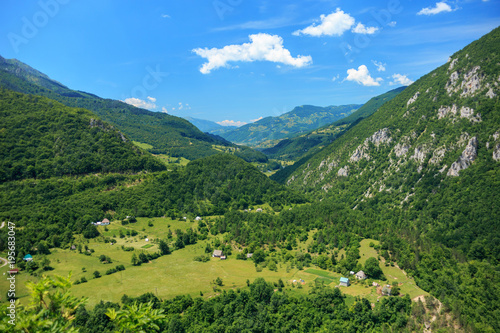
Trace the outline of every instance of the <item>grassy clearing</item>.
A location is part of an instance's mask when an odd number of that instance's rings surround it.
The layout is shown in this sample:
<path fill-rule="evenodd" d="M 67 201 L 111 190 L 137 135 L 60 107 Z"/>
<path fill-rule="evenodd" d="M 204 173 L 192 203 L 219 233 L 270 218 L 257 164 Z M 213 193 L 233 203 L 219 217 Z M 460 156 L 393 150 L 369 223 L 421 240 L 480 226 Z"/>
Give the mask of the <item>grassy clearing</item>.
<path fill-rule="evenodd" d="M 78 237 L 77 242 L 95 251 L 90 255 L 81 254 L 78 250 L 60 249 L 53 249 L 51 254 L 47 256 L 55 270 L 44 272 L 48 275 L 68 275 L 71 271 L 74 282 L 85 277 L 89 282 L 73 286 L 72 291 L 74 295 L 89 297 L 88 305 L 92 307 L 101 300 L 119 302 L 123 295 L 138 296 L 146 292 L 152 292 L 160 298 L 170 298 L 185 294 L 200 296 L 200 292 L 206 297 L 214 296 L 220 292 L 213 289 L 213 281 L 218 277 L 222 278 L 224 285 L 222 289 L 246 288 L 247 280 L 252 281 L 261 276 L 270 282 L 276 282 L 281 278 L 285 284 L 285 288 L 290 295 L 303 295 L 308 293 L 315 284 L 320 283 L 332 287 L 339 285 L 340 274 L 312 267 L 303 270 L 287 268 L 288 264 L 278 263 L 276 272 L 265 268 L 258 273 L 252 261 L 236 260 L 236 251 L 226 260 L 212 258 L 204 263 L 193 260 L 195 256 L 205 255 L 205 247 L 213 237 L 167 255 L 140 266 L 132 266 L 131 261 L 132 253 L 149 252 L 157 252 L 156 239 L 166 239 L 170 229 L 174 234 L 177 229 L 184 230 L 197 227 L 197 222 L 173 220 L 169 218 L 138 218 L 138 222 L 123 226 L 118 222 L 112 222 L 110 226 L 97 228 L 105 236 L 112 237 L 117 241 L 113 244 L 104 242 L 104 237 L 88 240 Z M 382 262 L 381 267 L 390 284 L 394 281 L 400 282 L 401 293 L 410 295 L 411 299 L 428 294 L 416 286 L 413 279 L 409 278 L 397 267 L 385 266 Z M 353 303 L 355 296 L 367 297 L 373 303 L 380 297 L 376 288 L 371 286 L 371 280 L 358 281 L 351 276 L 351 287 L 339 287 L 347 296 L 346 303 Z M 16 278 L 17 292 L 21 302 L 26 302 L 28 293 L 25 284 L 27 280 L 37 281 L 38 278 L 22 272 Z M 377 257 L 376 251 L 368 245 L 372 240 L 362 240 L 360 252 L 362 263 L 369 257 Z M 8 286 L 7 280 L 3 277 L 0 281 L 0 297 L 4 299 Z M 106 276 L 105 271 L 118 265 L 125 265 L 125 270 Z M 123 233 L 129 230 L 135 230 L 138 234 L 133 237 L 119 238 L 120 229 Z M 112 263 L 102 264 L 98 258 L 101 254 L 111 258 Z M 299 248 L 307 248 L 307 243 L 311 241 L 315 230 L 311 230 L 308 241 L 299 244 Z M 0 276 L 6 277 L 7 265 L 0 269 Z M 93 271 L 99 271 L 103 277 L 94 280 Z M 136 251 L 123 251 L 122 246 L 133 247 Z M 34 255 L 34 260 L 42 260 L 41 256 Z M 382 286 L 384 281 L 376 281 Z M 144 241 L 147 236 L 150 242 Z"/>
<path fill-rule="evenodd" d="M 154 148 L 152 145 L 145 143 L 138 142 L 136 141 L 132 141 L 132 143 L 138 147 L 143 148 L 141 149 L 148 150 Z"/>

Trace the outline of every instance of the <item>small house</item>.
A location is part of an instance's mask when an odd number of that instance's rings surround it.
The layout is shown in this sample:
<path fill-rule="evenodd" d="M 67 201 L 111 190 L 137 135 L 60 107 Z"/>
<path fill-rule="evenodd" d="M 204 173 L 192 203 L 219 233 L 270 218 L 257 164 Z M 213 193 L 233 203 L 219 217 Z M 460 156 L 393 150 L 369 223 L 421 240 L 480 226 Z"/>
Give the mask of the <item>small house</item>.
<path fill-rule="evenodd" d="M 342 277 L 340 279 L 340 286 L 344 286 L 346 287 L 350 286 L 350 283 L 348 278 Z"/>
<path fill-rule="evenodd" d="M 354 275 L 356 273 L 354 271 L 350 271 L 350 275 Z"/>
<path fill-rule="evenodd" d="M 110 223 L 110 221 L 106 218 L 105 217 L 101 223 L 101 225 L 109 225 Z"/>
<path fill-rule="evenodd" d="M 262 212 L 263 211 L 262 208 L 258 208 L 257 207 L 256 212 Z"/>
<path fill-rule="evenodd" d="M 389 285 L 387 285 L 383 287 L 382 290 L 382 295 L 385 296 L 391 296 L 391 289 Z"/>
<path fill-rule="evenodd" d="M 72 245 L 71 248 L 71 250 L 76 250 L 76 245 Z"/>
<path fill-rule="evenodd" d="M 199 221 L 203 219 L 199 216 L 198 215 L 195 219 L 195 221 Z"/>
<path fill-rule="evenodd" d="M 94 224 L 96 225 L 101 225 L 102 223 L 103 222 L 99 221 Z"/>
<path fill-rule="evenodd" d="M 363 280 L 367 278 L 366 274 L 362 271 L 360 271 L 355 274 L 355 275 L 358 280 Z"/>
<path fill-rule="evenodd" d="M 379 287 L 379 284 L 376 282 L 372 282 L 372 286 L 377 287 Z"/>
<path fill-rule="evenodd" d="M 219 257 L 223 256 L 223 251 L 221 250 L 214 250 L 213 253 L 212 257 L 217 257 L 221 258 Z"/>
<path fill-rule="evenodd" d="M 28 262 L 33 260 L 33 259 L 32 255 L 28 254 L 24 256 L 23 259 L 23 260 Z"/>
<path fill-rule="evenodd" d="M 221 260 L 226 260 L 227 258 L 227 257 L 223 255 L 221 256 L 220 257 Z"/>
<path fill-rule="evenodd" d="M 248 259 L 252 258 L 253 254 L 254 253 L 247 253 L 246 258 L 247 256 L 247 260 Z"/>

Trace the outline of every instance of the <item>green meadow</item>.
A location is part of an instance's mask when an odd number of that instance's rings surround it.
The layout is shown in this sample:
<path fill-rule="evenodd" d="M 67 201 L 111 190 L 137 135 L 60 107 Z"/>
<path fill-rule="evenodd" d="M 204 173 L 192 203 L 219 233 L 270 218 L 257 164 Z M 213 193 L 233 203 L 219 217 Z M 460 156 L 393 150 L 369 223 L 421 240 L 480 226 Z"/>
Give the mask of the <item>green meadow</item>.
<path fill-rule="evenodd" d="M 157 239 L 166 239 L 170 232 L 175 236 L 175 230 L 184 230 L 197 227 L 198 223 L 189 219 L 181 221 L 164 218 L 138 218 L 136 223 L 124 225 L 117 221 L 112 222 L 109 226 L 98 226 L 102 236 L 88 241 L 79 236 L 74 244 L 81 244 L 84 252 L 86 247 L 94 252 L 87 256 L 77 250 L 63 249 L 53 249 L 51 254 L 46 256 L 53 270 L 47 271 L 42 274 L 50 275 L 54 274 L 67 276 L 71 272 L 74 282 L 84 277 L 89 282 L 73 285 L 72 294 L 89 298 L 88 305 L 91 307 L 101 300 L 119 302 L 123 295 L 138 296 L 149 291 L 161 298 L 170 298 L 187 293 L 194 297 L 200 296 L 211 297 L 226 289 L 246 288 L 247 280 L 252 281 L 259 277 L 275 283 L 280 279 L 285 283 L 285 288 L 291 294 L 307 294 L 315 284 L 320 283 L 333 287 L 339 285 L 340 274 L 320 269 L 312 265 L 301 270 L 291 267 L 285 263 L 277 263 L 277 272 L 264 268 L 259 273 L 252 260 L 236 260 L 236 254 L 241 250 L 233 246 L 233 254 L 226 260 L 211 257 L 208 262 L 193 261 L 196 256 L 205 255 L 205 246 L 216 237 L 222 239 L 223 235 L 213 236 L 159 258 L 138 266 L 132 266 L 131 261 L 132 253 L 151 252 L 158 252 Z M 389 283 L 399 281 L 402 294 L 410 294 L 411 298 L 428 294 L 415 285 L 414 281 L 397 268 L 379 263 Z M 367 298 L 374 303 L 380 296 L 369 280 L 357 281 L 354 277 L 350 277 L 351 287 L 341 287 L 342 292 L 349 296 L 359 296 Z M 25 284 L 28 280 L 35 281 L 39 278 L 23 272 L 16 277 L 16 294 L 23 303 L 28 293 Z M 360 254 L 362 263 L 371 256 L 377 257 L 377 253 L 368 243 L 377 241 L 366 239 L 361 242 Z M 0 281 L 0 296 L 4 299 L 8 286 L 5 273 L 9 269 L 5 266 L 0 269 L 0 276 L 5 276 Z M 122 264 L 126 269 L 106 276 L 107 270 Z M 298 249 L 303 251 L 311 240 L 315 231 L 311 231 L 306 242 L 298 244 Z M 224 285 L 218 289 L 214 289 L 214 280 L 219 277 L 223 280 Z M 112 259 L 112 263 L 101 263 L 99 258 L 102 254 Z M 124 235 L 129 231 L 136 231 L 137 235 L 120 238 L 120 230 Z M 123 251 L 122 246 L 133 247 L 135 251 Z M 100 271 L 101 278 L 94 278 L 94 271 Z M 34 255 L 34 260 L 43 260 L 43 256 Z M 382 285 L 384 281 L 375 281 Z"/>

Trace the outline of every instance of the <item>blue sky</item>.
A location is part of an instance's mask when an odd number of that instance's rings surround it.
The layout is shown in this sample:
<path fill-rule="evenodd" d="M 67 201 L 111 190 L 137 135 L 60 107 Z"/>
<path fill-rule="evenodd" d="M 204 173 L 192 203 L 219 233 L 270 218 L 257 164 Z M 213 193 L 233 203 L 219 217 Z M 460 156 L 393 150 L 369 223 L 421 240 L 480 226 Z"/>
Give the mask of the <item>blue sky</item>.
<path fill-rule="evenodd" d="M 106 98 L 118 99 L 156 111 L 232 124 L 244 124 L 263 117 L 280 115 L 298 105 L 309 104 L 323 106 L 365 102 L 372 97 L 413 81 L 447 61 L 450 55 L 500 25 L 500 0 L 428 1 L 339 1 L 311 0 L 293 1 L 247 0 L 94 1 L 58 0 L 24 1 L 0 0 L 0 56 L 21 60 L 71 88 L 90 92 Z"/>

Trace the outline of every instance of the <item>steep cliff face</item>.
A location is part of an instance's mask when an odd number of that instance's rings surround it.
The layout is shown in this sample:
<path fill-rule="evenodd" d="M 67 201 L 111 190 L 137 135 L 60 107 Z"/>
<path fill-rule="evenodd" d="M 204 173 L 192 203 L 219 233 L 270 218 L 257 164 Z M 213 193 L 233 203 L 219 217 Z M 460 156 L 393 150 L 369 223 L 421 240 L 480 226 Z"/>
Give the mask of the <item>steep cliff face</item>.
<path fill-rule="evenodd" d="M 500 92 L 500 29 L 497 29 L 453 55 L 447 63 L 421 78 L 391 101 L 385 104 L 372 116 L 364 120 L 316 155 L 289 177 L 287 184 L 292 187 L 313 192 L 318 196 L 339 196 L 345 198 L 355 207 L 360 203 L 384 194 L 390 194 L 386 200 L 394 206 L 412 203 L 414 195 L 418 192 L 435 193 L 443 183 L 454 177 L 465 177 L 467 172 L 479 172 L 476 164 L 487 164 L 491 167 L 500 168 L 500 105 L 498 96 Z"/>

